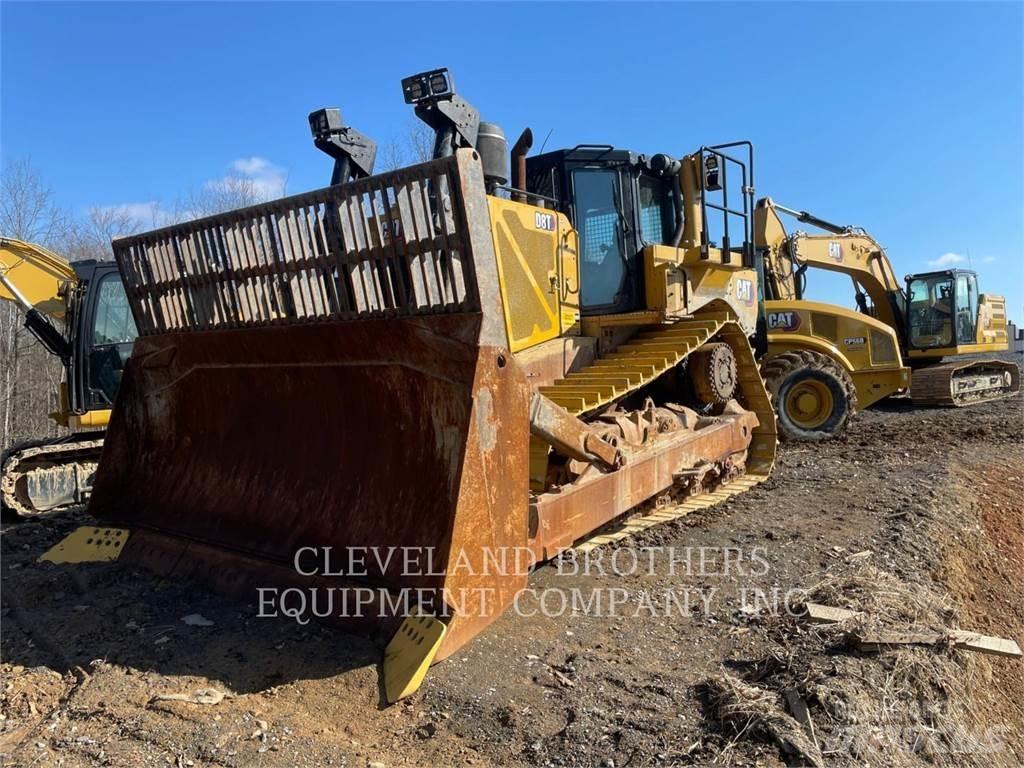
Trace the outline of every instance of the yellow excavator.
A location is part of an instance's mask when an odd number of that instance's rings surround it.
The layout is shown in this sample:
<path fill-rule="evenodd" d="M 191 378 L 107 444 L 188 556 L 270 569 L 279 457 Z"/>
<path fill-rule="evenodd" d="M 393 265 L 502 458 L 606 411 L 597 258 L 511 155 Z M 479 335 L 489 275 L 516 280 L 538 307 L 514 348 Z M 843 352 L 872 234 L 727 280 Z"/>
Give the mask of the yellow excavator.
<path fill-rule="evenodd" d="M 71 433 L 56 439 L 33 441 L 11 447 L 0 458 L 0 499 L 3 509 L 25 517 L 57 512 L 83 503 L 88 497 L 102 447 L 103 429 L 107 424 L 122 372 L 137 332 L 116 264 L 91 260 L 71 263 L 46 248 L 14 238 L 1 237 L 0 242 L 0 299 L 16 303 L 24 312 L 26 326 L 47 350 L 62 361 L 66 373 L 60 391 L 60 410 L 49 416 Z"/>
<path fill-rule="evenodd" d="M 762 364 L 765 380 L 776 407 L 781 437 L 814 441 L 840 434 L 853 412 L 908 388 L 915 405 L 965 406 L 1010 396 L 1020 389 L 1020 369 L 1013 361 L 976 356 L 980 353 L 1006 352 L 1009 345 L 1004 297 L 980 293 L 974 271 L 946 270 L 906 276 L 906 288 L 899 283 L 884 248 L 862 228 L 837 225 L 806 212 L 788 208 L 765 197 L 754 207 L 755 239 L 763 254 L 768 351 Z M 820 269 L 847 275 L 852 279 L 857 311 L 804 299 L 807 269 Z M 780 216 L 789 216 L 824 232 L 787 232 Z"/>
<path fill-rule="evenodd" d="M 200 577 L 229 592 L 269 585 L 371 589 L 382 597 L 371 612 L 323 617 L 379 630 L 386 639 L 383 682 L 391 702 L 414 691 L 430 663 L 449 656 L 506 610 L 526 584 L 528 570 L 513 563 L 545 561 L 568 549 L 608 543 L 745 491 L 769 476 L 776 451 L 774 416 L 751 346 L 759 321 L 758 266 L 751 236 L 753 148 L 747 143 L 702 147 L 685 157 L 647 156 L 605 145 L 582 145 L 527 157 L 532 137 L 525 131 L 509 155 L 502 131 L 454 91 L 448 71 L 439 69 L 403 80 L 404 98 L 436 133 L 433 161 L 373 176 L 374 145 L 328 108 L 309 115 L 315 145 L 335 158 L 330 187 L 113 241 L 139 333 L 113 412 L 89 508 L 100 526 L 77 530 L 43 557 L 55 562 L 126 559 L 165 573 Z M 358 567 L 317 568 L 317 551 L 338 554 L 359 552 Z M 730 220 L 724 236 L 717 247 L 706 236 L 709 218 Z"/>

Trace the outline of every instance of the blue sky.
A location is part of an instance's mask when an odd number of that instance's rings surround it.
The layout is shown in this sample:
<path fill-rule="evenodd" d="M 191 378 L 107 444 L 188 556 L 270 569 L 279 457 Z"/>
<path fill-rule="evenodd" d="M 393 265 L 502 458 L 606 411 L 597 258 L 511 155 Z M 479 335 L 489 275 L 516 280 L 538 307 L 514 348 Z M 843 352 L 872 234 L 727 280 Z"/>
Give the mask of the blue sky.
<path fill-rule="evenodd" d="M 398 88 L 401 77 L 439 65 L 452 68 L 459 91 L 514 138 L 528 124 L 540 140 L 551 131 L 548 149 L 590 141 L 681 155 L 702 144 L 749 138 L 757 144 L 757 193 L 834 221 L 863 225 L 886 246 L 900 276 L 944 261 L 977 269 L 984 290 L 1006 294 L 1011 317 L 1024 321 L 1023 5 L 1017 3 L 797 4 L 412 4 L 29 4 L 2 3 L 0 140 L 5 158 L 29 155 L 65 205 L 79 212 L 95 206 L 168 204 L 185 191 L 232 174 L 251 175 L 268 190 L 301 191 L 328 183 L 331 162 L 312 147 L 305 116 L 317 106 L 340 106 L 348 122 L 384 144 L 405 134 L 411 117 Z M 812 281 L 815 296 L 850 303 L 847 282 Z"/>

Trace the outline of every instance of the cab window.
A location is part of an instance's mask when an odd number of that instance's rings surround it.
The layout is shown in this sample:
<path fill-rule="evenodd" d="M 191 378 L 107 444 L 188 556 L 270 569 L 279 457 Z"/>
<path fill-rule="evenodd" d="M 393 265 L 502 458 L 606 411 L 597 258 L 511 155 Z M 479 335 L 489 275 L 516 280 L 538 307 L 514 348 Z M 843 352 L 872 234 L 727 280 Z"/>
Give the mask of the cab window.
<path fill-rule="evenodd" d="M 645 243 L 666 245 L 672 242 L 675 229 L 675 217 L 674 202 L 671 187 L 672 182 L 641 174 L 639 181 L 641 237 Z"/>
<path fill-rule="evenodd" d="M 93 346 L 131 342 L 137 337 L 137 331 L 122 281 L 118 275 L 112 273 L 101 280 L 97 300 L 92 340 Z"/>
<path fill-rule="evenodd" d="M 620 193 L 617 170 L 581 168 L 572 171 L 576 225 L 581 244 L 580 277 L 581 303 L 584 308 L 612 305 L 616 303 L 626 276 L 626 267 L 623 242 L 622 219 L 619 208 Z"/>
<path fill-rule="evenodd" d="M 968 274 L 961 274 L 957 276 L 956 293 L 956 322 L 957 342 L 963 344 L 970 344 L 976 341 L 978 307 L 978 297 L 976 276 Z"/>
<path fill-rule="evenodd" d="M 917 348 L 927 348 L 948 346 L 953 343 L 953 281 L 948 275 L 914 278 L 909 284 L 909 332 L 911 345 Z"/>
<path fill-rule="evenodd" d="M 109 407 L 113 402 L 121 382 L 124 366 L 131 353 L 131 347 L 137 335 L 136 327 L 120 276 L 114 272 L 101 279 L 97 289 L 90 349 L 87 356 L 88 407 Z"/>

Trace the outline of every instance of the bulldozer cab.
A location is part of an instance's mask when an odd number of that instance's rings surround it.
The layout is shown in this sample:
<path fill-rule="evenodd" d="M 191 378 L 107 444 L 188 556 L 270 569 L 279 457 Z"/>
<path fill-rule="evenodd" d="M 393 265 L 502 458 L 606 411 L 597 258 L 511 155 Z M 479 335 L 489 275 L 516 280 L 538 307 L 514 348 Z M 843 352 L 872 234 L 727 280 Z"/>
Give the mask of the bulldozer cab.
<path fill-rule="evenodd" d="M 693 242 L 683 243 L 684 197 L 680 190 L 680 174 L 691 171 L 664 154 L 648 156 L 606 145 L 587 144 L 527 158 L 527 187 L 532 203 L 552 206 L 567 216 L 579 235 L 579 270 L 581 311 L 584 316 L 632 312 L 646 307 L 644 250 L 652 246 L 697 246 L 706 260 L 709 248 L 720 247 L 725 261 L 735 257 L 748 267 L 754 265 L 750 214 L 752 207 L 748 177 L 752 156 L 747 164 L 722 153 L 723 147 L 703 147 L 688 159 L 697 161 L 693 189 L 695 216 L 701 223 L 693 225 Z M 742 181 L 742 209 L 729 208 L 727 174 L 722 171 L 730 165 L 735 165 L 734 177 Z M 735 233 L 738 222 L 742 232 L 742 245 L 733 248 L 730 243 L 730 222 Z M 709 218 L 708 208 L 718 213 Z"/>
<path fill-rule="evenodd" d="M 547 198 L 568 217 L 579 234 L 581 307 L 583 314 L 608 314 L 633 311 L 641 306 L 643 294 L 643 267 L 640 255 L 645 243 L 669 244 L 675 227 L 676 212 L 670 182 L 644 169 L 636 153 L 607 146 L 586 145 L 536 156 L 527 160 L 529 191 Z"/>
<path fill-rule="evenodd" d="M 978 343 L 980 298 L 978 290 L 976 273 L 964 270 L 948 270 L 907 276 L 907 322 L 909 346 L 914 349 L 925 350 L 963 346 L 970 346 Z"/>

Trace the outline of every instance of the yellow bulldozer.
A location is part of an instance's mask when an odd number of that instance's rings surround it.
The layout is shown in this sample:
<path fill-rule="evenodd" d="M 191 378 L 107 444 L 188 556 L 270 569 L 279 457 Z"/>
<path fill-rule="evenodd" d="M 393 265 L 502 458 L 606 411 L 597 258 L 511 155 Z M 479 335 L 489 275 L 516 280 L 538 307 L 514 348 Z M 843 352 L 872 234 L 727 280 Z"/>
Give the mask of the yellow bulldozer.
<path fill-rule="evenodd" d="M 89 260 L 71 263 L 46 248 L 14 238 L 0 237 L 0 299 L 16 303 L 24 313 L 25 325 L 47 351 L 62 361 L 65 375 L 59 393 L 60 408 L 49 416 L 71 433 L 58 438 L 31 441 L 10 447 L 0 458 L 0 502 L 4 511 L 25 517 L 58 512 L 83 503 L 88 497 L 102 448 L 103 428 L 107 425 L 125 362 L 129 358 L 137 330 L 115 263 Z"/>
<path fill-rule="evenodd" d="M 857 408 L 867 408 L 886 397 L 909 390 L 914 405 L 964 406 L 1007 397 L 1020 390 L 1020 370 L 1016 363 L 996 357 L 979 357 L 979 353 L 1006 352 L 1009 346 L 1005 300 L 1000 296 L 980 293 L 975 272 L 964 270 L 947 270 L 907 276 L 902 286 L 883 247 L 862 228 L 839 225 L 764 198 L 754 206 L 755 240 L 763 258 L 768 349 L 761 367 L 777 413 L 780 437 L 815 441 L 840 434 Z M 819 269 L 850 276 L 858 310 L 804 299 L 808 269 Z M 780 216 L 790 216 L 823 232 L 786 231 Z"/>
<path fill-rule="evenodd" d="M 450 73 L 439 69 L 403 80 L 404 98 L 437 135 L 433 161 L 373 176 L 374 145 L 328 108 L 309 115 L 315 145 L 335 158 L 331 186 L 113 242 L 139 333 L 111 421 L 89 507 L 101 525 L 78 530 L 44 556 L 52 561 L 131 560 L 165 574 L 195 575 L 231 592 L 268 584 L 320 587 L 370 587 L 388 608 L 344 622 L 374 627 L 391 640 L 385 653 L 384 684 L 390 701 L 414 691 L 428 665 L 453 653 L 509 607 L 526 583 L 527 569 L 508 567 L 511 551 L 536 564 L 575 546 L 607 543 L 745 491 L 769 476 L 776 450 L 775 418 L 750 343 L 758 339 L 760 291 L 753 238 L 753 148 L 748 142 L 700 148 L 685 157 L 646 156 L 604 145 L 582 145 L 527 157 L 532 137 L 525 131 L 509 155 L 503 132 L 454 91 Z M 302 560 L 324 549 L 363 553 L 359 569 L 323 569 Z M 365 555 L 417 550 L 430 568 L 409 568 L 409 558 Z M 717 246 L 707 237 L 709 219 L 723 222 L 724 236 Z"/>

